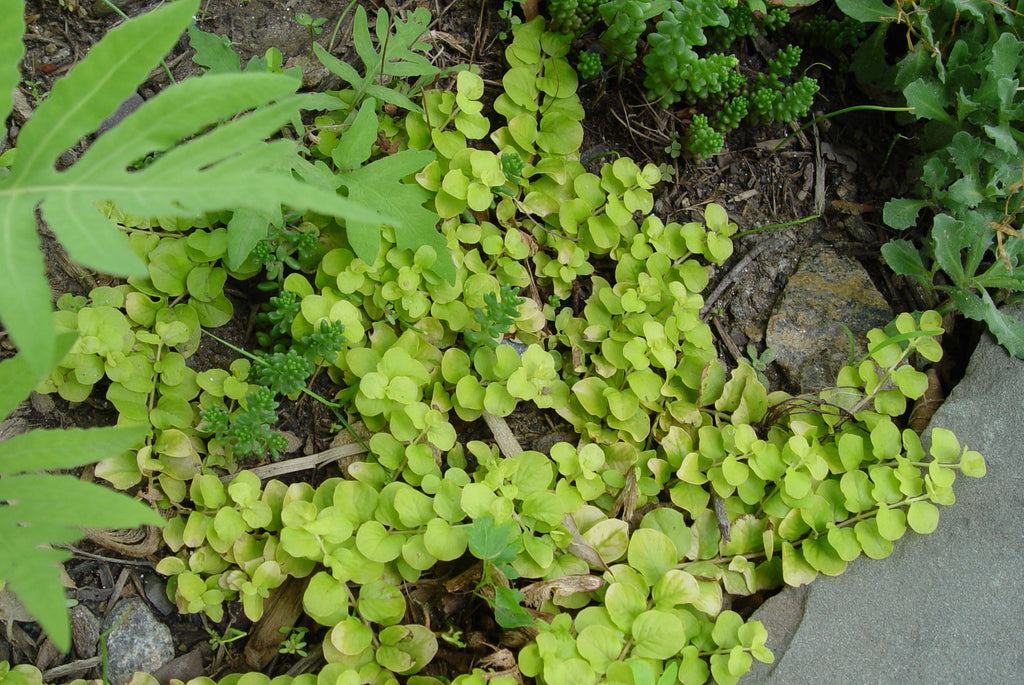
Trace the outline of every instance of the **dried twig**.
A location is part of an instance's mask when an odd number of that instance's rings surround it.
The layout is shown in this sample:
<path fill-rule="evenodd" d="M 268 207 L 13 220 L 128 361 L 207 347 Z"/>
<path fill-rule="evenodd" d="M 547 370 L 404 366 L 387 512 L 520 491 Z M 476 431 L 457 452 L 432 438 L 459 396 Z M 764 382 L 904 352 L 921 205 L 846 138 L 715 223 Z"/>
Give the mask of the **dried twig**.
<path fill-rule="evenodd" d="M 261 479 L 275 478 L 285 474 L 301 471 L 317 469 L 332 462 L 346 459 L 366 453 L 367 449 L 358 443 L 354 442 L 349 444 L 330 448 L 321 452 L 311 455 L 284 460 L 251 469 L 249 470 Z M 222 481 L 227 482 L 233 478 L 234 474 L 221 477 Z"/>
<path fill-rule="evenodd" d="M 514 457 L 524 451 L 518 440 L 512 432 L 504 418 L 496 416 L 485 410 L 482 414 L 483 419 L 494 436 L 496 442 L 502 455 L 508 458 Z"/>

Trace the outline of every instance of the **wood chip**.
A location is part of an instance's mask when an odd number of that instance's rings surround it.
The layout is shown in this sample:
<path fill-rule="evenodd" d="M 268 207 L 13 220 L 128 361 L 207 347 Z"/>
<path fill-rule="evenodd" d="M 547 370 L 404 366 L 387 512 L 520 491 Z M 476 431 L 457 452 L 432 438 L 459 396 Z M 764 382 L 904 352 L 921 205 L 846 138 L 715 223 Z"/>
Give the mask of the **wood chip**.
<path fill-rule="evenodd" d="M 134 558 L 146 558 L 152 556 L 162 544 L 162 536 L 159 530 L 151 525 L 138 528 L 128 529 L 107 530 L 90 528 L 84 529 L 85 537 L 92 542 L 106 549 Z"/>
<path fill-rule="evenodd" d="M 278 629 L 285 627 L 294 627 L 302 614 L 302 599 L 309 579 L 288 578 L 281 586 L 271 591 L 269 596 L 265 602 L 263 615 L 251 631 L 244 650 L 245 662 L 255 670 L 263 673 L 265 668 L 278 653 L 280 646 L 287 636 Z"/>

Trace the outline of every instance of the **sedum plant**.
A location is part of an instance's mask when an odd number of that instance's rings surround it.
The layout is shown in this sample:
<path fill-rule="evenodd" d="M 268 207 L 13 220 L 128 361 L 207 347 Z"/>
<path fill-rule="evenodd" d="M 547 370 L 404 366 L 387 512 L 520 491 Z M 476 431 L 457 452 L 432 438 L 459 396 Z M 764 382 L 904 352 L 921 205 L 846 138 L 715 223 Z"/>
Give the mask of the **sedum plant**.
<path fill-rule="evenodd" d="M 548 12 L 552 19 L 550 28 L 577 36 L 599 16 L 605 27 L 598 40 L 609 64 L 618 65 L 620 79 L 627 66 L 642 54 L 646 98 L 667 108 L 680 103 L 698 106 L 698 111 L 681 142 L 669 152 L 676 157 L 685 149 L 688 155 L 699 160 L 720 152 L 725 135 L 745 119 L 754 124 L 792 121 L 806 114 L 819 87 L 811 77 L 791 78 L 790 73 L 800 58 L 800 49 L 789 45 L 750 79 L 738 70 L 739 58 L 729 52 L 736 41 L 783 27 L 789 20 L 789 11 L 780 7 L 769 10 L 763 3 L 701 2 L 694 0 L 608 0 L 598 3 L 596 17 L 589 5 L 573 2 L 548 4 Z M 598 54 L 588 49 L 579 53 L 577 69 L 584 80 L 593 79 L 601 70 Z"/>

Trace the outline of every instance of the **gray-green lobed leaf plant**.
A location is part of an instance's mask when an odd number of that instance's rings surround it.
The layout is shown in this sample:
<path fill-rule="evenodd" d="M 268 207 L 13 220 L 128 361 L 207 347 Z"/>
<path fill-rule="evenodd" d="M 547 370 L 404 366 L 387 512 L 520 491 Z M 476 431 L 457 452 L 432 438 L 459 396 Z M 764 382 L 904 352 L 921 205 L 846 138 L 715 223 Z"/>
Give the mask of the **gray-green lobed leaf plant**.
<path fill-rule="evenodd" d="M 920 240 L 896 239 L 883 246 L 882 253 L 891 268 L 947 299 L 938 306 L 943 311 L 955 309 L 967 317 L 985 323 L 996 338 L 1013 356 L 1024 357 L 1024 322 L 1000 310 L 1000 305 L 1019 299 L 1024 286 L 1024 239 L 1020 230 L 1024 196 L 1024 141 L 1019 128 L 1024 116 L 1024 98 L 1021 93 L 1024 20 L 1016 9 L 1001 3 L 897 0 L 891 3 L 842 0 L 838 6 L 848 15 L 872 27 L 872 33 L 857 52 L 853 63 L 862 79 L 899 92 L 922 124 L 914 138 L 921 148 L 913 169 L 921 181 L 915 196 L 893 199 L 886 204 L 882 217 L 888 226 L 901 231 L 921 225 L 926 234 Z M 886 59 L 886 35 L 904 34 L 908 48 L 894 66 Z"/>

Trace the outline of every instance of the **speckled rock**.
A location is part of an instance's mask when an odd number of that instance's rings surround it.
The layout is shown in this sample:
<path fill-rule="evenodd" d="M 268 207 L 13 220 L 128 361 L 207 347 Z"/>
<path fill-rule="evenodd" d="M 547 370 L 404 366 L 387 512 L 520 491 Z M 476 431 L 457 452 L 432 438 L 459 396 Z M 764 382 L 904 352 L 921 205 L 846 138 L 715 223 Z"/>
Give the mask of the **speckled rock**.
<path fill-rule="evenodd" d="M 116 625 L 106 638 L 108 665 L 108 678 L 112 685 L 120 685 L 128 682 L 135 671 L 152 673 L 174 658 L 175 654 L 172 636 L 168 627 L 156 620 L 145 601 L 139 598 L 129 598 L 119 602 L 103 621 L 103 629 L 107 630 Z"/>
<path fill-rule="evenodd" d="M 870 329 L 884 326 L 892 320 L 893 312 L 872 283 L 866 271 L 853 260 L 838 255 L 829 247 L 816 247 L 805 253 L 795 273 L 790 278 L 767 325 L 766 344 L 776 351 L 775 361 L 802 392 L 813 392 L 833 384 L 838 370 L 849 361 L 849 341 L 844 324 L 856 338 L 858 356 L 865 354 L 864 334 Z"/>

